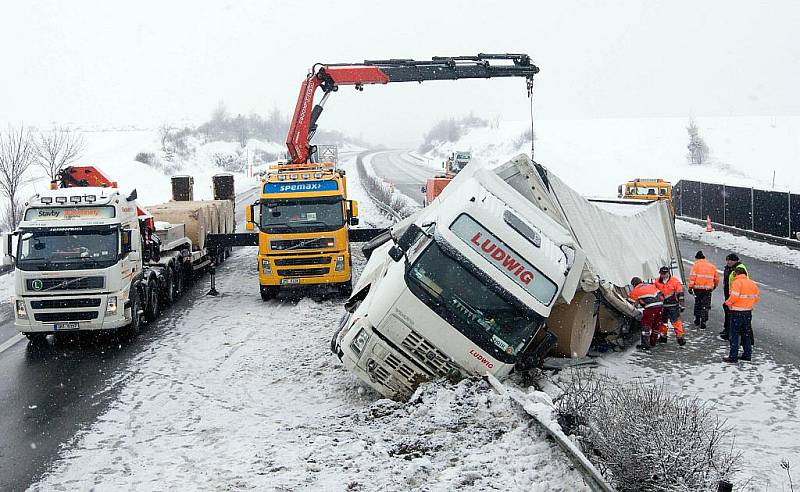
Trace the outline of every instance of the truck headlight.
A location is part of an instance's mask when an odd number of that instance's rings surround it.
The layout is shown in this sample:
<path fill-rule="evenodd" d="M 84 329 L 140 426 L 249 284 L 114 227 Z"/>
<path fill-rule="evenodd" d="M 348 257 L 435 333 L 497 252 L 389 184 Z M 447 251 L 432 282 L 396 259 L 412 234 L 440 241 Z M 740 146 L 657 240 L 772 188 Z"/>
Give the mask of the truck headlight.
<path fill-rule="evenodd" d="M 22 300 L 16 300 L 15 303 L 15 307 L 16 315 L 18 319 L 28 319 L 28 317 L 24 301 Z"/>
<path fill-rule="evenodd" d="M 351 343 L 351 348 L 360 356 L 369 341 L 370 336 L 367 331 L 363 328 L 361 328 Z"/>
<path fill-rule="evenodd" d="M 345 267 L 345 260 L 344 256 L 337 256 L 335 260 L 335 265 L 334 269 L 337 273 L 338 272 L 344 271 Z"/>
<path fill-rule="evenodd" d="M 271 275 L 272 273 L 270 263 L 268 259 L 264 257 L 261 261 L 262 272 L 267 275 Z"/>
<path fill-rule="evenodd" d="M 106 315 L 115 315 L 117 312 L 118 304 L 118 300 L 116 296 L 110 296 L 107 300 L 107 304 Z"/>

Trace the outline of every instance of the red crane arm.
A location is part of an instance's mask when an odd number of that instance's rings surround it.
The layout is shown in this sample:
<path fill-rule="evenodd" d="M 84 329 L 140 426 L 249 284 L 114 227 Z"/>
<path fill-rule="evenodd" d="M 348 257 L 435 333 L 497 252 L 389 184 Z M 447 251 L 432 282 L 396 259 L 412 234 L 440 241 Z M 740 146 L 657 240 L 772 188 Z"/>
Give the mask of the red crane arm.
<path fill-rule="evenodd" d="M 316 64 L 308 76 L 302 83 L 286 142 L 291 164 L 303 164 L 309 161 L 313 152 L 310 142 L 317 128 L 317 121 L 322 112 L 324 104 L 331 92 L 335 92 L 340 85 L 354 85 L 357 90 L 362 90 L 365 84 L 386 84 L 390 82 L 421 82 L 427 80 L 455 80 L 464 78 L 523 77 L 527 79 L 528 96 L 531 94 L 533 77 L 539 70 L 531 61 L 530 56 L 523 54 L 480 54 L 476 56 L 446 57 L 437 57 L 424 61 L 401 59 L 366 61 L 360 64 Z M 325 94 L 318 104 L 314 105 L 314 96 L 319 87 Z"/>

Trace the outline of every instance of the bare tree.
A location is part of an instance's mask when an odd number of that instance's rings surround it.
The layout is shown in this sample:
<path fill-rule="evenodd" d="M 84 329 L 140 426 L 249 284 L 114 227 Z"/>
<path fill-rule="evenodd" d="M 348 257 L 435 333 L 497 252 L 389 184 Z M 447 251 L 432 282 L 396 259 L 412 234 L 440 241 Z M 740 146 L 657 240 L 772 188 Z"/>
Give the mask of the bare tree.
<path fill-rule="evenodd" d="M 172 127 L 167 124 L 164 124 L 159 127 L 158 132 L 160 139 L 161 145 L 161 149 L 163 152 L 167 152 L 167 143 L 170 139 L 172 132 Z"/>
<path fill-rule="evenodd" d="M 67 128 L 55 128 L 49 132 L 44 132 L 40 134 L 35 142 L 35 149 L 39 166 L 43 168 L 50 180 L 54 180 L 56 176 L 65 166 L 74 162 L 80 157 L 85 148 L 85 142 L 81 134 L 74 132 Z"/>
<path fill-rule="evenodd" d="M 699 134 L 699 129 L 693 119 L 690 119 L 687 129 L 690 139 L 687 148 L 689 151 L 687 158 L 692 165 L 701 165 L 705 163 L 709 154 L 709 148 L 703 139 Z"/>
<path fill-rule="evenodd" d="M 30 166 L 36 159 L 36 146 L 30 130 L 22 126 L 16 127 L 9 127 L 4 133 L 0 133 L 0 193 L 8 199 L 8 207 L 6 213 L 9 229 L 13 229 L 18 225 L 21 206 L 17 196 L 25 174 Z"/>

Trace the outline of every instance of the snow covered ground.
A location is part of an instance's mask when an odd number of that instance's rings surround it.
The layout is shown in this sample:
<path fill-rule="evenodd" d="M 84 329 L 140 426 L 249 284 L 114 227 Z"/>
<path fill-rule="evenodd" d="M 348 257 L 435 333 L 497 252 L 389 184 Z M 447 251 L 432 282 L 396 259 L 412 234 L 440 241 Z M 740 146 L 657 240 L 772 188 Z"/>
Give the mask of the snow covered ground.
<path fill-rule="evenodd" d="M 704 227 L 686 221 L 676 220 L 676 230 L 681 236 L 708 244 L 718 248 L 737 252 L 743 255 L 752 257 L 771 262 L 786 264 L 800 269 L 800 251 L 783 246 L 770 244 L 757 241 L 744 237 L 721 231 L 706 232 Z"/>
<path fill-rule="evenodd" d="M 800 116 L 695 118 L 700 134 L 711 150 L 709 165 L 691 167 L 686 160 L 688 137 L 686 129 L 688 118 L 651 118 L 572 120 L 535 120 L 535 159 L 552 170 L 575 189 L 587 195 L 598 196 L 616 196 L 617 185 L 637 177 L 660 177 L 675 182 L 686 179 L 771 189 L 774 171 L 776 190 L 800 192 L 800 173 L 795 171 L 800 158 Z M 519 153 L 530 153 L 530 142 L 521 141 L 520 136 L 530 129 L 530 121 L 501 122 L 497 128 L 486 127 L 473 129 L 456 142 L 440 144 L 426 156 L 435 168 L 440 169 L 442 159 L 453 150 L 472 150 L 473 157 L 500 163 Z"/>
<path fill-rule="evenodd" d="M 199 489 L 316 490 L 429 490 L 482 489 L 558 491 L 589 490 L 554 445 L 505 398 L 492 391 L 485 382 L 468 380 L 456 385 L 440 383 L 426 385 L 407 404 L 386 400 L 360 385 L 329 351 L 329 341 L 341 313 L 341 299 L 303 298 L 262 303 L 254 281 L 240 281 L 242 274 L 254 269 L 253 251 L 239 250 L 219 271 L 217 284 L 222 296 L 197 298 L 190 310 L 165 318 L 166 328 L 133 358 L 118 398 L 101 418 L 64 447 L 61 459 L 33 490 Z"/>

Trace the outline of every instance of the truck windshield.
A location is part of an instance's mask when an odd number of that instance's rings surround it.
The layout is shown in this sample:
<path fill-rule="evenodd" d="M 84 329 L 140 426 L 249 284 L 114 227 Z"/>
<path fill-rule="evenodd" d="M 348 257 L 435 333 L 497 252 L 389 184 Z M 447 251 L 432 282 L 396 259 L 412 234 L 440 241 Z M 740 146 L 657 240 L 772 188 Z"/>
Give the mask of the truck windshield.
<path fill-rule="evenodd" d="M 493 357 L 506 363 L 513 363 L 544 322 L 544 318 L 501 291 L 501 287 L 491 287 L 463 265 L 446 254 L 436 242 L 432 241 L 425 251 L 414 262 L 406 276 L 407 282 L 412 293 L 440 316 Z"/>
<path fill-rule="evenodd" d="M 21 270 L 72 270 L 106 268 L 116 264 L 118 257 L 118 226 L 98 228 L 74 228 L 39 230 L 22 230 L 18 246 L 17 267 Z"/>
<path fill-rule="evenodd" d="M 261 229 L 268 233 L 283 233 L 331 231 L 344 227 L 343 205 L 341 195 L 332 197 L 320 197 L 301 199 L 291 199 L 263 200 L 261 206 Z"/>

